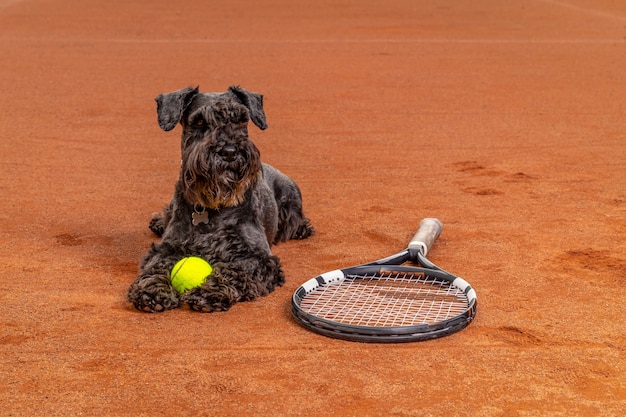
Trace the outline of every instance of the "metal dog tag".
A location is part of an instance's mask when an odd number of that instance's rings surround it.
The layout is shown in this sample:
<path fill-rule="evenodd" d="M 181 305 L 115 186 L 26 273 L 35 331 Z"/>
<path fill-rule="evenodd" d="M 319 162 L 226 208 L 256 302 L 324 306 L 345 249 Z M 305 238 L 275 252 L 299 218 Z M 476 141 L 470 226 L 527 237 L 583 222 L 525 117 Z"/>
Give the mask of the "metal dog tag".
<path fill-rule="evenodd" d="M 208 213 L 206 210 L 201 211 L 203 212 L 199 212 L 195 211 L 192 215 L 192 225 L 197 226 L 202 223 L 209 224 Z"/>

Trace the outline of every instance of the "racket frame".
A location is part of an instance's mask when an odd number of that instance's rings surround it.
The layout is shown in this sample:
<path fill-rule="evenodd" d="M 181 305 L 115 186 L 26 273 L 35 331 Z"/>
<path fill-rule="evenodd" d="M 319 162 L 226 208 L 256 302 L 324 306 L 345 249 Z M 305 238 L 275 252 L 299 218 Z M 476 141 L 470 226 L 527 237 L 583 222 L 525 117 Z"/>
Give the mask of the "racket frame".
<path fill-rule="evenodd" d="M 425 255 L 441 232 L 441 223 L 435 219 L 425 219 L 420 225 L 420 229 L 413 238 L 407 249 L 391 256 L 365 264 L 327 272 L 305 282 L 294 292 L 292 299 L 292 314 L 297 321 L 310 330 L 326 336 L 353 341 L 387 343 L 408 342 L 433 339 L 454 333 L 469 325 L 476 313 L 477 303 L 475 291 L 467 281 L 440 268 L 428 260 Z M 379 327 L 346 324 L 312 315 L 301 309 L 301 300 L 308 294 L 318 288 L 334 282 L 350 279 L 349 275 L 367 275 L 384 274 L 393 272 L 405 272 L 432 277 L 441 282 L 452 285 L 465 294 L 468 304 L 465 311 L 453 317 L 434 324 L 425 324 Z M 409 266 L 401 265 L 409 260 L 419 266 Z"/>

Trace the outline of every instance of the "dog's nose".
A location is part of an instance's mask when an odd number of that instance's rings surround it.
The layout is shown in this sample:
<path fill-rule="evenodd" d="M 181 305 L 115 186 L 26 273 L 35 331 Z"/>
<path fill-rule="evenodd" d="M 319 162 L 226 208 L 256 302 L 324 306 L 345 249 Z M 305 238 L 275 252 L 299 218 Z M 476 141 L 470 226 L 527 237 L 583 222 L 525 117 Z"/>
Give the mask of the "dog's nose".
<path fill-rule="evenodd" d="M 232 162 L 235 159 L 237 150 L 236 147 L 230 145 L 226 145 L 220 150 L 219 154 L 221 158 L 228 162 Z"/>

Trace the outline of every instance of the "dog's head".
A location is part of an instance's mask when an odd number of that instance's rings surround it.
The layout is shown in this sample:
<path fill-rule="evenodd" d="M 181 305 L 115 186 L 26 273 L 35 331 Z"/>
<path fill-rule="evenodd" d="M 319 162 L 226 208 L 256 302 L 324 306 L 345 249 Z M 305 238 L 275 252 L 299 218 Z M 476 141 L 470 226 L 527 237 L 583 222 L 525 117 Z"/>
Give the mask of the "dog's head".
<path fill-rule="evenodd" d="M 200 93 L 198 87 L 194 88 L 190 87 L 169 93 L 159 95 L 156 99 L 159 126 L 166 131 L 172 130 L 179 122 L 182 127 L 181 149 L 182 153 L 181 181 L 185 198 L 192 204 L 214 209 L 225 206 L 233 206 L 241 203 L 249 186 L 257 180 L 262 170 L 259 151 L 249 139 L 247 127 L 249 119 L 261 129 L 267 129 L 262 95 L 250 92 L 242 88 L 231 86 L 226 93 Z"/>

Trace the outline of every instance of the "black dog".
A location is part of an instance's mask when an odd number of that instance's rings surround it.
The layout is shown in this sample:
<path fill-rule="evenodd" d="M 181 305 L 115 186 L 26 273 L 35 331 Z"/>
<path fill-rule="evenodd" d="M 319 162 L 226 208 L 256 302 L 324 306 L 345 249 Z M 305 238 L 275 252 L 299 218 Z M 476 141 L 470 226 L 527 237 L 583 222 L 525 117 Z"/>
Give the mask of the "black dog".
<path fill-rule="evenodd" d="M 270 245 L 291 239 L 303 239 L 313 234 L 314 230 L 309 221 L 303 214 L 301 193 L 295 182 L 274 168 L 261 162 L 259 151 L 249 138 L 247 129 L 249 118 L 260 129 L 267 129 L 262 96 L 231 85 L 225 93 L 202 93 L 190 87 L 156 97 L 159 126 L 166 131 L 172 130 L 179 122 L 182 126 L 182 160 L 180 176 L 171 201 L 161 214 L 155 215 L 150 224 L 151 231 L 162 238 L 161 242 L 153 244 L 142 262 L 139 275 L 129 289 L 128 298 L 138 310 L 152 312 L 159 312 L 178 307 L 183 301 L 196 311 L 209 312 L 228 309 L 238 301 L 250 300 L 269 293 L 285 282 L 279 259 L 270 251 Z M 177 261 L 186 256 L 199 256 L 208 261 L 215 269 L 204 284 L 181 295 L 170 284 L 170 271 Z"/>

